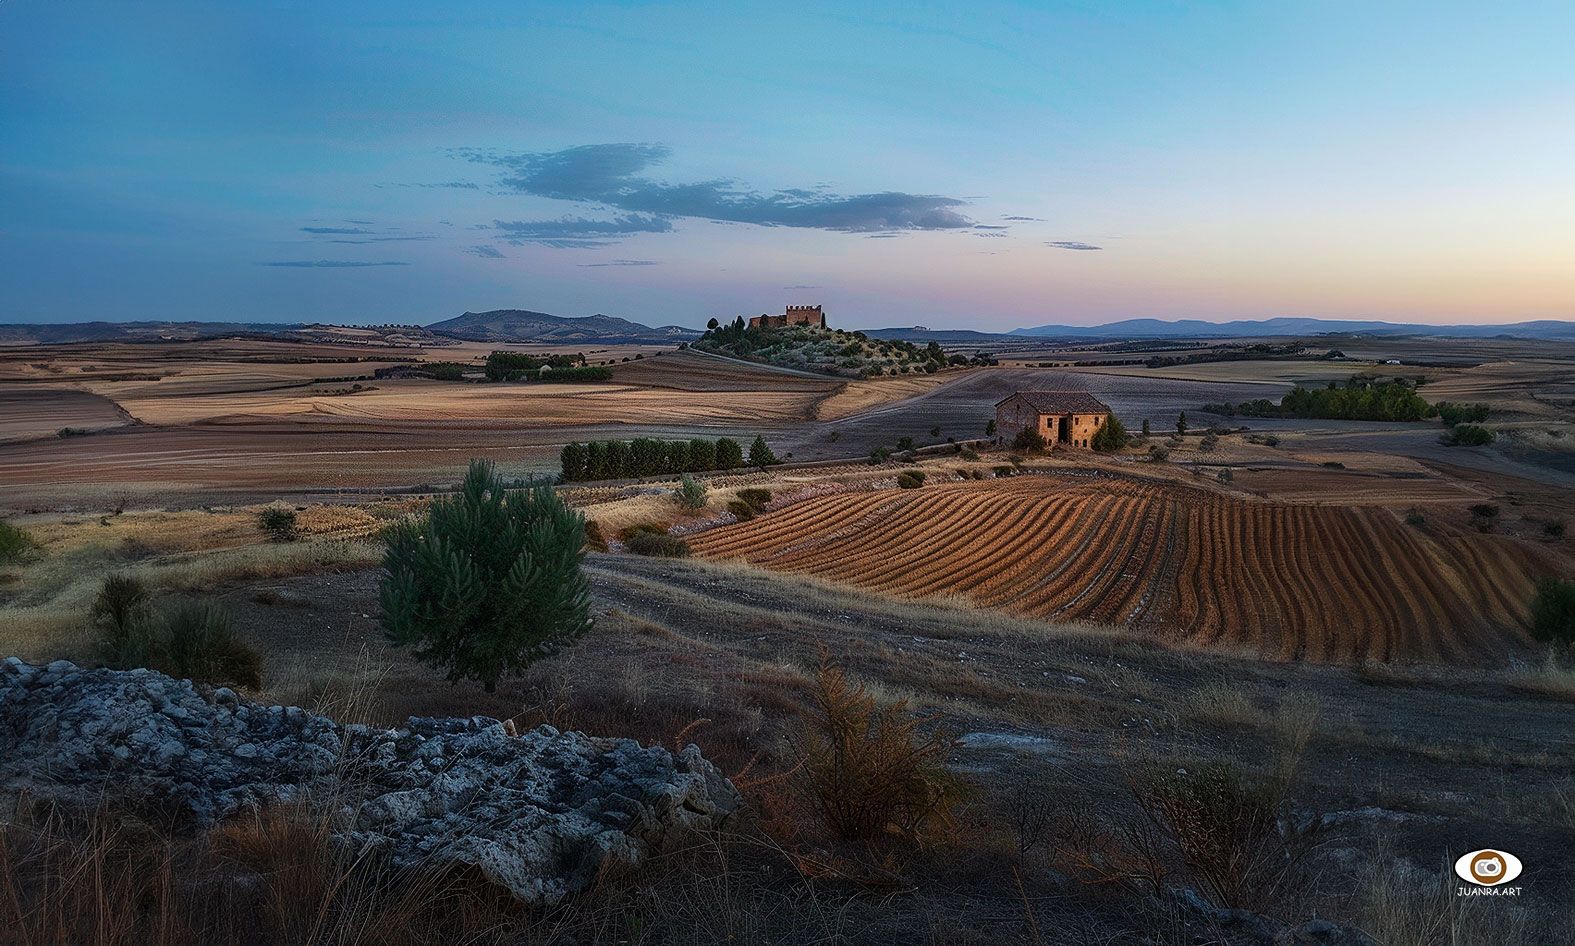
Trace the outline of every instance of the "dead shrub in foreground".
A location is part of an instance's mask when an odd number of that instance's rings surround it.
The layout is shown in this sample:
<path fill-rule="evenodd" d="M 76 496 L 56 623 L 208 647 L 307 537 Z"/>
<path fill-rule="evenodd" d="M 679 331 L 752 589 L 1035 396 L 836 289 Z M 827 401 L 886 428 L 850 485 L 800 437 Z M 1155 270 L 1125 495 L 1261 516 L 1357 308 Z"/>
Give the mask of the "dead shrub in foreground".
<path fill-rule="evenodd" d="M 1290 905 L 1307 892 L 1305 862 L 1322 839 L 1322 825 L 1317 815 L 1296 815 L 1291 802 L 1302 755 L 1318 720 L 1317 704 L 1293 697 L 1284 701 L 1267 723 L 1276 749 L 1268 767 L 1253 770 L 1231 761 L 1179 759 L 1162 760 L 1129 776 L 1129 789 L 1137 810 L 1136 818 L 1102 813 L 1090 807 L 1076 808 L 1058 824 L 1056 855 L 1064 868 L 1089 884 L 1119 883 L 1160 893 L 1169 879 L 1181 874 L 1218 906 L 1263 912 Z"/>
<path fill-rule="evenodd" d="M 904 700 L 880 708 L 861 684 L 849 684 L 841 668 L 823 658 L 815 682 L 816 715 L 811 719 L 803 744 L 803 778 L 810 804 L 827 830 L 840 841 L 868 841 L 894 835 L 908 841 L 922 841 L 930 830 L 951 825 L 953 808 L 961 800 L 963 785 L 946 766 L 952 750 L 952 738 L 941 732 L 921 732 L 923 720 L 910 717 Z"/>
<path fill-rule="evenodd" d="M 1191 769 L 1158 769 L 1137 778 L 1132 791 L 1150 824 L 1173 844 L 1189 874 L 1215 903 L 1229 908 L 1264 909 L 1295 880 L 1298 867 L 1311 848 L 1317 833 L 1317 821 L 1298 825 L 1289 812 L 1284 783 L 1277 775 L 1262 775 L 1226 762 L 1211 762 Z"/>

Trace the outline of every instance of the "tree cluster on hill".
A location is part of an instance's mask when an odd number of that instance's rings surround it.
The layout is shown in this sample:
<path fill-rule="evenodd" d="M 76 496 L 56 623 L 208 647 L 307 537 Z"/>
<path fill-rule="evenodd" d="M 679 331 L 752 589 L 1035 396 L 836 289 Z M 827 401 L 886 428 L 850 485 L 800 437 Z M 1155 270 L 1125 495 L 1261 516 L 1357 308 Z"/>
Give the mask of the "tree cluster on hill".
<path fill-rule="evenodd" d="M 1309 388 L 1298 385 L 1277 404 L 1267 399 L 1258 399 L 1237 404 L 1224 403 L 1204 405 L 1204 411 L 1228 416 L 1275 417 L 1377 421 L 1418 421 L 1434 415 L 1437 410 L 1418 394 L 1410 383 L 1400 379 L 1385 381 L 1353 379 L 1343 386 L 1331 381 L 1326 388 Z"/>
<path fill-rule="evenodd" d="M 562 481 L 567 482 L 604 479 L 615 479 L 732 469 L 745 466 L 744 451 L 740 444 L 732 438 L 679 440 L 639 438 L 630 441 L 616 440 L 566 444 L 561 453 Z M 758 436 L 755 441 L 766 451 L 758 456 L 752 446 L 749 465 L 764 466 L 778 462 Z"/>
<path fill-rule="evenodd" d="M 847 377 L 933 373 L 945 367 L 975 364 L 993 364 L 995 360 L 984 356 L 949 355 L 934 341 L 922 347 L 907 341 L 891 339 L 872 339 L 862 332 L 802 325 L 777 326 L 768 328 L 751 327 L 740 317 L 729 323 L 719 323 L 713 319 L 708 331 L 691 346 L 697 349 L 747 360 Z"/>
<path fill-rule="evenodd" d="M 609 368 L 586 365 L 584 354 L 556 354 L 544 357 L 518 352 L 494 351 L 488 356 L 484 370 L 485 378 L 490 382 L 511 381 L 533 381 L 566 383 L 610 380 L 613 374 Z"/>

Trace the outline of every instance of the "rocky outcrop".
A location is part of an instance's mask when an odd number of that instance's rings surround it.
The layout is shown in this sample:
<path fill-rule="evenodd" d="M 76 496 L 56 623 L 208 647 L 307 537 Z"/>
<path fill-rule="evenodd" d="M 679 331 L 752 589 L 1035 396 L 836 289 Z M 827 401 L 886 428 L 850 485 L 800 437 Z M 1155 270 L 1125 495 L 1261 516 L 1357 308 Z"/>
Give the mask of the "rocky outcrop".
<path fill-rule="evenodd" d="M 405 728 L 388 730 L 340 723 L 295 707 L 266 706 L 242 698 L 228 688 L 204 689 L 146 670 L 84 669 L 62 660 L 40 668 L 9 657 L 0 664 L 0 790 L 73 804 L 91 804 L 105 797 L 172 810 L 194 826 L 210 825 L 246 809 L 293 802 L 330 803 L 337 839 L 356 847 L 381 849 L 396 866 L 469 864 L 528 903 L 551 903 L 588 884 L 604 866 L 634 866 L 682 830 L 719 826 L 741 806 L 737 791 L 692 745 L 676 755 L 625 739 L 594 738 L 545 726 L 517 735 L 493 718 L 411 719 Z"/>

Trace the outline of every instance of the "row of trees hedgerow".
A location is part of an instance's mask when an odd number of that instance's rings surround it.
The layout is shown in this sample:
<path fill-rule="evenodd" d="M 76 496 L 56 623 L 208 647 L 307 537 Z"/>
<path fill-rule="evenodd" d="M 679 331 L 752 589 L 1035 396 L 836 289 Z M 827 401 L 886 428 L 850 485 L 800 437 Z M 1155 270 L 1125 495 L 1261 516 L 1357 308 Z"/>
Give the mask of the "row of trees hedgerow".
<path fill-rule="evenodd" d="M 763 468 L 780 462 L 761 436 L 757 436 L 750 446 L 747 457 L 741 445 L 732 438 L 679 440 L 640 438 L 629 441 L 614 440 L 566 444 L 561 453 L 562 481 L 567 482 L 606 479 L 616 479 L 733 469 L 748 466 Z"/>
<path fill-rule="evenodd" d="M 1258 399 L 1234 405 L 1229 403 L 1205 405 L 1204 411 L 1228 416 L 1275 417 L 1377 421 L 1418 421 L 1435 415 L 1438 410 L 1418 394 L 1412 385 L 1402 380 L 1376 381 L 1354 379 L 1341 386 L 1331 381 L 1326 388 L 1295 387 L 1277 404 L 1267 399 Z"/>

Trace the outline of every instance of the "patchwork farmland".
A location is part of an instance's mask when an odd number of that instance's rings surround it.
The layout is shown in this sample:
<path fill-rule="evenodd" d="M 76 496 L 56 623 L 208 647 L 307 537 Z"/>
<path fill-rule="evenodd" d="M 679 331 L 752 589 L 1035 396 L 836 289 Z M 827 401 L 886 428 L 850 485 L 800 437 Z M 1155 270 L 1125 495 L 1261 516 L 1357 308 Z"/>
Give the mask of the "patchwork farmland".
<path fill-rule="evenodd" d="M 1194 643 L 1246 648 L 1268 657 L 1333 662 L 1367 658 L 1478 661 L 1524 648 L 1525 604 L 1538 577 L 1558 569 L 1546 550 L 1506 537 L 1470 533 L 1447 526 L 1408 527 L 1390 509 L 1255 502 L 1192 487 L 1133 478 L 1050 475 L 832 495 L 809 499 L 748 522 L 709 530 L 690 539 L 696 553 L 835 580 L 899 597 L 962 596 L 979 606 L 1042 619 L 1120 625 Z"/>

